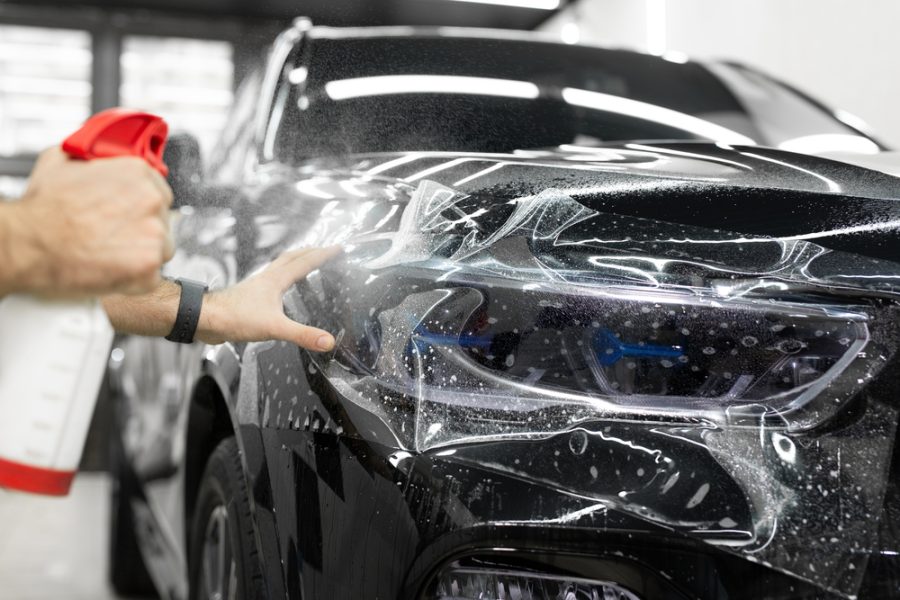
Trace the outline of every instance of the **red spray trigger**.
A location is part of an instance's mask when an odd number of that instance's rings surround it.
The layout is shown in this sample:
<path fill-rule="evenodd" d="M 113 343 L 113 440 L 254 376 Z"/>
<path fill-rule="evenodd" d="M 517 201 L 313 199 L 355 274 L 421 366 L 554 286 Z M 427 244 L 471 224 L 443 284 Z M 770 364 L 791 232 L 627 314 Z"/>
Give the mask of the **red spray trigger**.
<path fill-rule="evenodd" d="M 163 151 L 167 140 L 168 126 L 162 118 L 149 113 L 120 108 L 113 108 L 98 113 L 88 119 L 80 129 L 68 137 L 62 144 L 63 151 L 73 158 L 85 160 L 123 156 L 135 156 L 143 159 L 153 168 L 164 176 L 168 176 L 168 169 L 162 159 Z"/>

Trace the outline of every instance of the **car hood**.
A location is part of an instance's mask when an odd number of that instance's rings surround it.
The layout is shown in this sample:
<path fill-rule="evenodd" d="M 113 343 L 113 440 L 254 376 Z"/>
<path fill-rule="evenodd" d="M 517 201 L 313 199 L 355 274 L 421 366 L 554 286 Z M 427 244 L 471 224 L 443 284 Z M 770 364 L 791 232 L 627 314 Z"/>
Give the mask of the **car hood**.
<path fill-rule="evenodd" d="M 887 151 L 874 154 L 866 154 L 842 152 L 830 152 L 821 155 L 827 158 L 883 172 L 887 174 L 900 177 L 900 152 L 896 151 Z"/>
<path fill-rule="evenodd" d="M 839 195 L 886 199 L 900 199 L 900 181 L 885 165 L 900 164 L 900 153 L 885 153 L 872 157 L 842 155 L 828 158 L 753 146 L 732 146 L 702 142 L 674 142 L 670 143 L 633 143 L 592 147 L 565 146 L 553 149 L 520 151 L 509 154 L 486 154 L 443 152 L 419 152 L 359 155 L 311 163 L 333 168 L 348 167 L 369 175 L 389 176 L 407 182 L 430 179 L 466 192 L 495 191 L 504 186 L 511 195 L 521 196 L 555 183 L 570 188 L 582 186 L 581 193 L 632 192 L 640 193 L 648 189 L 690 187 L 694 192 L 726 187 L 799 191 L 828 195 Z"/>
<path fill-rule="evenodd" d="M 734 147 L 712 143 L 684 142 L 674 143 L 608 145 L 594 148 L 572 147 L 501 154 L 423 152 L 359 155 L 311 161 L 298 168 L 276 167 L 265 173 L 265 197 L 256 205 L 289 228 L 304 228 L 309 222 L 309 215 L 325 209 L 335 217 L 320 219 L 314 236 L 300 235 L 304 243 L 344 242 L 369 227 L 361 216 L 355 228 L 343 220 L 359 204 L 408 202 L 423 184 L 438 184 L 459 197 L 469 197 L 466 210 L 479 212 L 479 222 L 490 222 L 500 205 L 552 191 L 563 194 L 585 209 L 607 215 L 601 231 L 592 221 L 590 238 L 653 242 L 691 240 L 705 246 L 723 241 L 733 243 L 749 238 L 769 238 L 779 246 L 807 241 L 830 250 L 894 262 L 900 254 L 900 177 L 829 159 L 758 147 Z M 382 225 L 380 231 L 387 231 L 399 225 L 400 211 Z M 876 265 L 865 274 L 887 271 Z M 335 212 L 335 201 L 344 205 Z"/>

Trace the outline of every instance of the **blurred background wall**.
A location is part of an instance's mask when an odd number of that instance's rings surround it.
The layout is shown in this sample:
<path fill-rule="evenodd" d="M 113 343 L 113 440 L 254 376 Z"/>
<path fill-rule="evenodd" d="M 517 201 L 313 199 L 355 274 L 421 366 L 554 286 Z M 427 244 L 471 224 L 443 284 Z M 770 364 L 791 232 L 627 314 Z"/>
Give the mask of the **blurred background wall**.
<path fill-rule="evenodd" d="M 900 146 L 900 2 L 893 0 L 577 0 L 548 19 L 540 28 L 568 41 L 636 49 L 670 56 L 677 61 L 682 53 L 696 59 L 730 59 L 756 67 L 799 88 L 832 107 L 846 110 L 867 122 L 875 137 L 893 148 Z"/>

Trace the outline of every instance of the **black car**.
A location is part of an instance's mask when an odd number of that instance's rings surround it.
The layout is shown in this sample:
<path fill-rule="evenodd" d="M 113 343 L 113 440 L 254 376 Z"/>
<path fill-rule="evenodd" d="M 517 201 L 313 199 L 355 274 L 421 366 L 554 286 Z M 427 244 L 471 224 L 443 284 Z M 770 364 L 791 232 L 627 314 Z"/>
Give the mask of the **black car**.
<path fill-rule="evenodd" d="M 337 333 L 336 350 L 318 355 L 281 342 L 177 346 L 161 340 L 122 338 L 111 355 L 111 380 L 118 407 L 111 579 L 121 593 L 155 589 L 163 598 L 448 599 L 893 598 L 900 592 L 896 447 L 900 178 L 809 154 L 829 150 L 881 151 L 882 145 L 791 88 L 741 65 L 685 63 L 630 52 L 550 43 L 526 34 L 446 29 L 327 29 L 299 22 L 276 41 L 266 70 L 248 78 L 206 177 L 190 141 L 174 140 L 168 155 L 181 216 L 179 251 L 168 272 L 221 285 L 238 281 L 292 246 L 343 244 L 346 253 L 292 288 L 284 298 L 288 316 Z"/>

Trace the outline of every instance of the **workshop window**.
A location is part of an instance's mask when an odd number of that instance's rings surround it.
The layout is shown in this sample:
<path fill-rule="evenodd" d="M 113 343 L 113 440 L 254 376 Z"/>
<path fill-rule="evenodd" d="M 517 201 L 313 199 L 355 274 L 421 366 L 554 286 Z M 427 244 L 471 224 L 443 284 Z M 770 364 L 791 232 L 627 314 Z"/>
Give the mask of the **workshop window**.
<path fill-rule="evenodd" d="M 166 119 L 172 132 L 187 131 L 197 137 L 207 158 L 225 124 L 228 111 L 232 101 L 233 77 L 232 46 L 228 42 L 142 36 L 125 36 L 121 60 L 122 71 L 121 104 L 159 114 Z"/>
<path fill-rule="evenodd" d="M 4 176 L 0 175 L 0 202 L 5 201 L 18 199 L 23 195 L 27 186 L 28 180 L 24 177 Z"/>
<path fill-rule="evenodd" d="M 89 116 L 91 101 L 91 36 L 84 31 L 35 27 L 0 25 L 0 133 L 0 157 L 33 154 L 57 143 L 74 130 Z"/>

